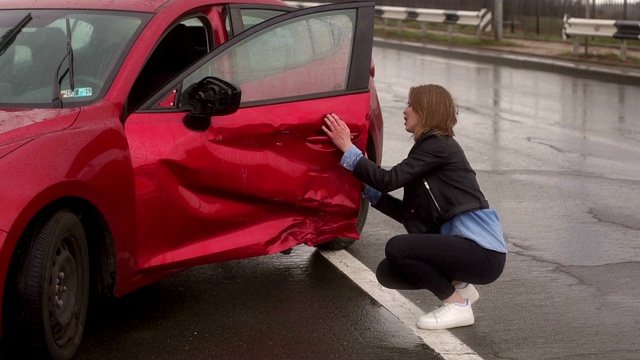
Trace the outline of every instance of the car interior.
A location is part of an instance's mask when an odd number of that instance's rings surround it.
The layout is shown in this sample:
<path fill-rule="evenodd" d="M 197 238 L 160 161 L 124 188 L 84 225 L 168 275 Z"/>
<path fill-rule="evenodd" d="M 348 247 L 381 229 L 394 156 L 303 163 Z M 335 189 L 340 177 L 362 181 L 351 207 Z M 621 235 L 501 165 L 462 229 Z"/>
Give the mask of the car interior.
<path fill-rule="evenodd" d="M 190 26 L 180 23 L 173 27 L 164 37 L 153 52 L 149 58 L 135 82 L 130 93 L 127 106 L 129 112 L 133 111 L 158 90 L 177 75 L 188 67 L 208 52 L 207 35 L 204 26 Z"/>
<path fill-rule="evenodd" d="M 24 32 L 17 38 L 14 46 L 0 58 L 0 80 L 8 91 L 8 95 L 19 96 L 31 91 L 48 89 L 50 92 L 54 79 L 54 73 L 59 63 L 66 53 L 66 37 L 64 31 L 58 28 L 48 28 L 44 27 L 32 32 Z M 24 54 L 29 56 L 16 57 L 15 48 L 20 48 Z M 58 46 L 45 46 L 45 42 L 60 45 Z"/>

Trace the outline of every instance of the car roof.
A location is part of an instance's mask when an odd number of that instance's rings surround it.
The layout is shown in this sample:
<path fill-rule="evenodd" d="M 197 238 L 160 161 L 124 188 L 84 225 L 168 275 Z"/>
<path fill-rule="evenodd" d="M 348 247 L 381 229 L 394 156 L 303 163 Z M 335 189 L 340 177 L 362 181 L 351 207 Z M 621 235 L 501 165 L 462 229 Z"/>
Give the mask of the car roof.
<path fill-rule="evenodd" d="M 176 0 L 44 0 L 36 1 L 14 0 L 5 0 L 0 2 L 0 8 L 5 9 L 71 9 L 75 8 L 82 9 L 104 9 L 145 12 L 154 12 L 164 4 L 172 2 Z"/>
<path fill-rule="evenodd" d="M 157 11 L 165 5 L 176 3 L 181 3 L 190 2 L 193 0 L 42 0 L 36 1 L 14 0 L 2 0 L 0 3 L 0 9 L 73 9 L 112 10 L 129 11 L 153 13 Z M 277 0 L 210 0 L 209 3 L 213 4 L 218 3 L 222 4 L 227 3 L 257 3 L 279 5 L 287 5 L 282 2 Z"/>

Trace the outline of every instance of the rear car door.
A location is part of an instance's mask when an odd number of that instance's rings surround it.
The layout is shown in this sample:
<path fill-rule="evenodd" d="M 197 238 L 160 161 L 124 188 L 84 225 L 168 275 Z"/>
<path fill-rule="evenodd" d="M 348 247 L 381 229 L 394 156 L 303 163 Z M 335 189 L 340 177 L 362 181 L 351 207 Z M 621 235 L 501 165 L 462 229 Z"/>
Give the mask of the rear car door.
<path fill-rule="evenodd" d="M 366 140 L 370 99 L 369 84 L 374 14 L 374 2 L 329 5 L 290 12 L 255 25 L 239 34 L 201 59 L 168 84 L 126 120 L 125 127 L 131 150 L 137 190 L 138 260 L 142 268 L 170 265 L 174 267 L 190 266 L 208 262 L 230 260 L 279 252 L 299 244 L 316 245 L 338 237 L 358 237 L 355 226 L 360 204 L 361 183 L 338 164 L 342 154 L 321 130 L 325 113 L 338 113 L 351 128 L 354 144 L 364 151 Z M 239 86 L 243 94 L 239 110 L 231 115 L 210 117 L 210 126 L 203 131 L 190 130 L 183 124 L 190 107 L 185 96 L 191 86 L 207 76 L 214 76 Z"/>

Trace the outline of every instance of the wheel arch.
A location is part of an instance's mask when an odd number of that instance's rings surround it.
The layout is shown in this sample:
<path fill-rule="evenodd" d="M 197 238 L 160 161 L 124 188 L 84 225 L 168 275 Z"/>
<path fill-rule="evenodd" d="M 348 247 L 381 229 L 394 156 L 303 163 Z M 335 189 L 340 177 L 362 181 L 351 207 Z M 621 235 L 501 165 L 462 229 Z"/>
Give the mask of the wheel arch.
<path fill-rule="evenodd" d="M 116 289 L 116 270 L 117 258 L 113 238 L 106 220 L 97 207 L 85 199 L 78 197 L 63 197 L 48 204 L 35 213 L 20 236 L 12 254 L 4 287 L 2 307 L 2 333 L 8 335 L 12 331 L 6 327 L 11 326 L 13 301 L 13 293 L 17 279 L 16 275 L 20 266 L 22 256 L 27 249 L 36 231 L 55 213 L 65 209 L 76 215 L 82 224 L 85 231 L 89 253 L 90 281 L 90 290 L 91 296 L 114 297 Z"/>

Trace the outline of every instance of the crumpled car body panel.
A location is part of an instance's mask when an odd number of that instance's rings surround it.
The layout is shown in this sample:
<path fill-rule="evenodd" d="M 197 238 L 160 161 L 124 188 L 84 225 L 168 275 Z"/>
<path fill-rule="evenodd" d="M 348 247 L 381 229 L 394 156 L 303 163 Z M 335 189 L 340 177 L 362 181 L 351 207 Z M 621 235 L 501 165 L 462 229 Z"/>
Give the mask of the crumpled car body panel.
<path fill-rule="evenodd" d="M 355 145 L 364 150 L 366 142 L 369 93 L 362 93 L 345 98 L 323 99 L 242 109 L 232 115 L 214 118 L 210 129 L 200 134 L 184 128 L 181 114 L 135 114 L 129 118 L 125 127 L 131 149 L 136 188 L 139 263 L 141 268 L 151 268 L 171 263 L 187 266 L 202 262 L 224 261 L 279 252 L 300 244 L 316 245 L 338 237 L 359 238 L 355 226 L 360 204 L 361 182 L 339 165 L 342 154 L 320 129 L 327 109 L 335 109 L 347 122 L 352 131 Z"/>

